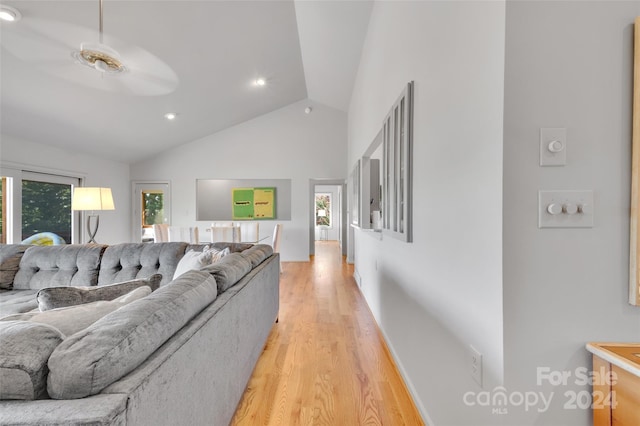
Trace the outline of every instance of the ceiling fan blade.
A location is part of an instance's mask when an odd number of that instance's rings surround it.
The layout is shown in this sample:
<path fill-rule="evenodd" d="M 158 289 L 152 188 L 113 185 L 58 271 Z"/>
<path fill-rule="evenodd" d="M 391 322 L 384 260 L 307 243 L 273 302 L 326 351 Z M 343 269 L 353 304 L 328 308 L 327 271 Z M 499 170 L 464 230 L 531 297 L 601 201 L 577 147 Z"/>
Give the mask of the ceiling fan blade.
<path fill-rule="evenodd" d="M 135 91 L 127 81 L 127 80 L 120 78 L 123 75 L 116 75 L 114 76 L 102 76 L 100 80 L 101 89 L 113 92 L 122 93 L 133 96 L 138 95 Z"/>
<path fill-rule="evenodd" d="M 78 48 L 81 41 L 91 34 L 90 30 L 80 26 L 35 18 L 24 21 L 18 26 L 2 29 L 2 46 L 19 58 L 29 62 L 34 58 L 46 56 L 58 56 L 65 53 L 69 54 L 73 50 Z"/>
<path fill-rule="evenodd" d="M 128 71 L 122 74 L 102 76 L 100 72 L 89 67 L 80 65 L 78 61 L 72 57 L 72 53 L 80 48 L 81 43 L 98 41 L 98 30 L 72 24 L 51 20 L 34 18 L 29 20 L 23 20 L 20 26 L 2 28 L 1 46 L 18 59 L 34 65 L 34 68 L 76 84 L 108 91 L 117 91 L 140 96 L 152 96 L 168 94 L 178 87 L 178 77 L 168 65 L 151 53 L 137 46 L 129 44 L 109 35 L 105 34 L 105 45 L 115 50 Z M 65 69 L 64 63 L 69 64 Z"/>
<path fill-rule="evenodd" d="M 167 77 L 153 73 L 143 71 L 141 70 L 133 69 L 122 75 L 113 77 L 121 77 L 124 82 L 131 87 L 133 91 L 140 95 L 154 96 L 167 94 L 172 92 L 177 88 L 178 84 L 177 79 Z"/>
<path fill-rule="evenodd" d="M 139 84 L 139 90 L 150 95 L 158 95 L 167 94 L 173 91 L 177 88 L 179 81 L 178 77 L 174 71 L 165 63 L 157 57 L 149 52 L 136 46 L 128 45 L 119 50 L 122 60 L 129 71 L 123 75 L 132 84 Z"/>

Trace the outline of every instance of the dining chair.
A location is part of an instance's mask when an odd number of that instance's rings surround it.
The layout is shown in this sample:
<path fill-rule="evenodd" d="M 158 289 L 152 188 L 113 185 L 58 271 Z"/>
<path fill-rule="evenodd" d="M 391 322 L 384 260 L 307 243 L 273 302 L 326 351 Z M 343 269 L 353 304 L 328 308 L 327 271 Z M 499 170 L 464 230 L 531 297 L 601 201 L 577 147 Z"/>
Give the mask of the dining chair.
<path fill-rule="evenodd" d="M 198 227 L 186 227 L 170 226 L 168 229 L 168 241 L 173 242 L 188 242 L 192 244 L 199 244 L 199 232 Z"/>
<path fill-rule="evenodd" d="M 259 222 L 255 221 L 244 221 L 238 223 L 240 230 L 241 241 L 249 243 L 257 243 L 259 240 Z"/>
<path fill-rule="evenodd" d="M 211 239 L 211 243 L 220 242 L 241 242 L 241 230 L 239 226 L 226 226 L 214 226 L 210 227 Z"/>
<path fill-rule="evenodd" d="M 167 224 L 155 224 L 153 225 L 154 237 L 154 242 L 167 242 L 169 241 L 169 237 L 168 233 L 169 225 Z"/>
<path fill-rule="evenodd" d="M 281 234 L 283 226 L 282 224 L 276 224 L 274 228 L 274 230 L 272 240 L 272 244 L 273 252 L 276 253 L 280 253 L 280 248 Z M 280 262 L 280 271 L 282 274 L 282 262 Z"/>

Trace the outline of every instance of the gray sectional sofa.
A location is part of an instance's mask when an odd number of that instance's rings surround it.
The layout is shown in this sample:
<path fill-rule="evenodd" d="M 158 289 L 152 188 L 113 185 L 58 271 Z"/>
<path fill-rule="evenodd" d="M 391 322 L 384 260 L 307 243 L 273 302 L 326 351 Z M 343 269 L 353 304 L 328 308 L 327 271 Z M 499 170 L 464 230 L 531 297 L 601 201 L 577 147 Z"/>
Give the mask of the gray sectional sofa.
<path fill-rule="evenodd" d="M 217 249 L 229 248 L 230 253 L 216 263 L 173 277 L 180 261 L 189 250 L 202 251 L 203 246 L 181 243 L 127 244 L 109 246 L 99 245 L 36 246 L 0 245 L 0 340 L 1 395 L 12 395 L 7 377 L 35 383 L 40 379 L 28 376 L 5 351 L 28 353 L 29 338 L 12 338 L 33 334 L 41 347 L 52 346 L 47 361 L 46 393 L 24 398 L 24 388 L 15 390 L 22 400 L 0 399 L 0 425 L 227 425 L 232 418 L 278 314 L 279 300 L 279 257 L 269 246 L 226 243 L 213 244 Z M 40 315 L 37 302 L 52 302 L 47 297 L 58 292 L 48 287 L 81 286 L 90 288 L 69 289 L 73 300 L 81 300 L 87 292 L 108 292 L 121 286 L 120 282 L 144 280 L 157 289 L 138 295 L 83 329 L 67 336 L 51 324 L 34 323 L 30 315 Z M 71 312 L 90 304 L 50 310 L 44 313 Z M 40 349 L 22 364 L 28 364 L 45 351 Z M 130 298 L 135 291 L 112 301 L 95 303 L 115 303 L 123 298 Z"/>

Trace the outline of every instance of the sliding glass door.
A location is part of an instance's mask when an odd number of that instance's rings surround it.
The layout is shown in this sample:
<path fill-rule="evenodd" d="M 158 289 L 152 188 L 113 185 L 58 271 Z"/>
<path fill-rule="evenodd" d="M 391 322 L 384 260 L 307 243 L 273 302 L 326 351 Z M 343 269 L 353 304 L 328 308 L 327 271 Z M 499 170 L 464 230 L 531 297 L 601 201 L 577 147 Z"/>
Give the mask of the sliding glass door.
<path fill-rule="evenodd" d="M 2 170 L 2 184 L 0 198 L 0 243 L 19 243 L 37 234 L 42 235 L 57 242 L 72 243 L 76 242 L 79 234 L 79 213 L 71 211 L 71 198 L 74 187 L 79 185 L 79 178 L 16 170 Z"/>

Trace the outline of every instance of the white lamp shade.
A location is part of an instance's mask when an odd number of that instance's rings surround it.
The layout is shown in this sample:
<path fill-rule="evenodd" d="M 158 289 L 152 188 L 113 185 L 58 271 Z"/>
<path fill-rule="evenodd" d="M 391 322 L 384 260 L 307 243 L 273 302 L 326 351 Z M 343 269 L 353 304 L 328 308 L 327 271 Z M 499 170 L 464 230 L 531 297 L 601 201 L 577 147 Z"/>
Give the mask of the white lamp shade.
<path fill-rule="evenodd" d="M 115 208 L 111 190 L 111 188 L 87 187 L 76 187 L 74 190 L 72 202 L 72 209 L 77 211 L 88 210 L 114 210 Z"/>

